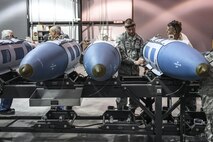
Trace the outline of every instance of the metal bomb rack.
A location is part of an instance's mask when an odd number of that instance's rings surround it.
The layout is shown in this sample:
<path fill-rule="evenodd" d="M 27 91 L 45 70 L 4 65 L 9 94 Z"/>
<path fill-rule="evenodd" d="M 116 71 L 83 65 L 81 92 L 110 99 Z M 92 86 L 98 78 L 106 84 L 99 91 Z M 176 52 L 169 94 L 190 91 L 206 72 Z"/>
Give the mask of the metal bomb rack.
<path fill-rule="evenodd" d="M 68 75 L 59 77 L 55 79 L 42 82 L 30 82 L 22 78 L 16 73 L 11 72 L 1 76 L 0 89 L 1 98 L 30 98 L 30 106 L 51 106 L 55 108 L 49 110 L 45 115 L 41 116 L 0 116 L 0 120 L 12 120 L 9 124 L 0 127 L 1 132 L 42 132 L 65 133 L 82 133 L 105 134 L 128 134 L 153 135 L 156 142 L 162 142 L 162 135 L 176 135 L 180 136 L 180 141 L 183 142 L 185 138 L 185 135 L 195 136 L 203 133 L 206 123 L 206 118 L 204 112 L 186 112 L 184 99 L 188 94 L 192 97 L 198 97 L 199 82 L 191 82 L 172 79 L 164 76 L 160 77 L 156 77 L 150 73 L 143 77 L 122 77 L 112 78 L 108 80 L 99 82 L 93 80 L 86 76 L 79 75 L 78 73 L 74 72 Z M 77 114 L 72 108 L 72 106 L 80 106 L 82 98 L 89 98 L 120 97 L 125 96 L 130 98 L 143 110 L 139 116 L 135 116 L 133 112 L 127 108 L 120 110 L 110 105 L 101 116 L 82 116 Z M 20 127 L 15 127 L 13 124 L 20 120 L 37 120 L 32 126 Z M 173 116 L 172 113 L 177 107 L 180 107 L 180 111 L 178 116 Z M 87 124 L 84 126 L 79 126 L 76 124 L 82 123 L 83 124 L 91 120 L 97 122 L 93 124 Z M 167 98 L 168 102 L 166 107 L 162 105 L 162 100 L 165 96 Z M 178 101 L 173 104 L 169 102 L 172 97 L 177 97 Z M 69 109 L 57 109 L 57 106 L 67 106 Z"/>

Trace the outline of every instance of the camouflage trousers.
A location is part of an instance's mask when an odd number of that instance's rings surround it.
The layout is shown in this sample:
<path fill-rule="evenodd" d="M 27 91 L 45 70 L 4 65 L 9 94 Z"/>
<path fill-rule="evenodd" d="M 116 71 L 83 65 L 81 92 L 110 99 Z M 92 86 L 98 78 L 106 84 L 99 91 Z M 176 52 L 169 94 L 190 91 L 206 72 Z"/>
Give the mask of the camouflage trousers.
<path fill-rule="evenodd" d="M 207 119 L 207 124 L 205 130 L 205 134 L 208 141 L 209 142 L 213 142 L 213 115 L 212 114 L 210 115 L 206 115 Z"/>
<path fill-rule="evenodd" d="M 122 65 L 119 70 L 118 73 L 121 76 L 139 76 L 139 67 L 135 65 L 134 64 L 131 68 L 131 66 L 127 64 L 122 64 Z M 116 100 L 117 109 L 120 110 L 122 110 L 126 108 L 127 106 L 128 101 L 128 97 L 124 95 L 124 92 L 122 92 L 123 97 L 122 95 L 122 97 L 117 97 Z M 136 109 L 138 106 L 130 97 L 129 100 L 129 109 Z"/>
<path fill-rule="evenodd" d="M 117 109 L 120 110 L 126 109 L 124 108 L 126 107 L 128 102 L 128 98 L 126 97 L 118 97 L 120 98 L 116 98 Z M 129 109 L 136 109 L 138 106 L 130 97 L 129 100 Z"/>
<path fill-rule="evenodd" d="M 207 120 L 207 124 L 205 129 L 205 133 L 206 137 L 208 140 L 208 142 L 213 142 L 213 96 L 206 95 L 202 95 L 202 107 L 204 112 L 205 112 Z"/>
<path fill-rule="evenodd" d="M 116 103 L 118 111 L 119 110 L 123 110 L 126 105 L 127 107 L 127 97 L 118 97 L 120 98 L 116 98 Z"/>

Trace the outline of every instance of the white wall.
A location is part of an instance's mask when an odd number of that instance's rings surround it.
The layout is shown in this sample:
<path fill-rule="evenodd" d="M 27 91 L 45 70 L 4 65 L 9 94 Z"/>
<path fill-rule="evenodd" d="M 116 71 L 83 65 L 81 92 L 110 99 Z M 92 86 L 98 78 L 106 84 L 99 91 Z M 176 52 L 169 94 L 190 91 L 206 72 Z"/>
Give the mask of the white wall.
<path fill-rule="evenodd" d="M 85 21 L 109 21 L 124 20 L 132 17 L 132 0 L 83 0 L 82 7 L 82 20 Z"/>
<path fill-rule="evenodd" d="M 0 32 L 5 29 L 10 29 L 14 31 L 15 36 L 21 39 L 25 39 L 25 38 L 27 35 L 27 5 L 26 0 L 0 0 Z M 1 37 L 1 33 L 0 35 Z"/>
<path fill-rule="evenodd" d="M 78 18 L 77 11 L 78 10 L 77 5 L 77 0 L 29 0 L 29 8 L 30 12 L 29 13 L 30 17 L 30 21 L 35 22 L 52 22 L 59 21 L 57 22 L 64 21 L 71 21 L 77 18 Z"/>
<path fill-rule="evenodd" d="M 109 40 L 115 40 L 118 35 L 125 31 L 125 30 L 122 24 L 120 25 L 109 25 L 105 22 L 105 23 L 99 21 L 122 21 L 121 22 L 128 18 L 132 18 L 132 0 L 83 0 L 82 7 L 82 21 L 97 21 L 101 23 L 99 24 L 93 25 L 93 24 L 88 27 L 89 26 L 83 26 L 83 39 L 87 39 L 91 40 L 102 39 L 106 34 L 109 38 Z"/>
<path fill-rule="evenodd" d="M 195 48 L 202 52 L 204 51 L 211 50 L 213 47 L 212 43 L 213 39 L 213 0 L 176 0 L 178 1 L 173 0 L 134 0 L 134 13 L 135 21 L 137 24 L 136 29 L 139 34 L 146 40 L 158 34 L 160 34 L 166 37 L 166 24 L 173 20 L 177 20 L 182 22 L 183 33 L 185 33 L 189 39 L 193 46 Z"/>

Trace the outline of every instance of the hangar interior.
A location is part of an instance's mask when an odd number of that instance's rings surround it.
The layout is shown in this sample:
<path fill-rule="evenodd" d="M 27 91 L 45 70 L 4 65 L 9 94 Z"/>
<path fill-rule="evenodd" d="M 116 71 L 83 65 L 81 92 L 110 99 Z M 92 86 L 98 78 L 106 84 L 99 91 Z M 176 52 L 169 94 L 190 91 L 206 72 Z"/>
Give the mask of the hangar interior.
<path fill-rule="evenodd" d="M 201 86 L 201 80 L 199 75 L 209 71 L 212 60 L 207 64 L 203 54 L 213 49 L 213 4 L 212 0 L 183 0 L 177 1 L 163 0 L 46 0 L 0 0 L 0 31 L 10 29 L 20 41 L 0 40 L 1 51 L 0 56 L 0 98 L 13 98 L 12 106 L 15 110 L 15 114 L 0 114 L 0 141 L 7 142 L 35 142 L 46 141 L 101 142 L 177 142 L 208 142 L 205 130 L 208 120 L 202 106 L 202 95 L 199 90 Z M 124 24 L 127 18 L 134 19 L 136 33 L 142 37 L 144 41 L 143 51 L 139 52 L 152 67 L 139 65 L 139 76 L 119 76 L 117 72 L 122 62 L 120 51 L 114 49 L 116 40 L 125 30 Z M 176 50 L 175 47 L 183 44 L 168 40 L 166 30 L 167 24 L 174 19 L 182 22 L 182 30 L 190 40 L 193 48 Z M 45 37 L 55 25 L 60 26 L 63 33 L 70 37 L 66 40 L 45 41 Z M 116 98 L 129 97 L 139 106 L 134 112 L 128 108 L 116 109 Z M 190 98 L 196 101 L 196 109 L 186 109 L 187 104 L 186 98 Z M 170 59 L 169 52 L 175 55 L 179 60 Z M 191 71 L 191 67 L 197 66 L 198 63 L 202 63 L 195 71 Z M 209 53 L 204 55 L 213 58 L 213 53 Z M 29 66 L 30 59 L 36 66 Z M 181 60 L 189 60 L 185 65 Z M 174 69 L 170 66 L 170 62 L 175 65 Z M 184 70 L 176 71 L 183 66 Z M 160 56 L 161 51 L 167 52 Z M 105 63 L 104 68 L 99 62 Z M 170 46 L 171 51 L 165 48 Z M 51 50 L 46 50 L 49 45 Z M 160 61 L 164 64 L 161 67 Z"/>

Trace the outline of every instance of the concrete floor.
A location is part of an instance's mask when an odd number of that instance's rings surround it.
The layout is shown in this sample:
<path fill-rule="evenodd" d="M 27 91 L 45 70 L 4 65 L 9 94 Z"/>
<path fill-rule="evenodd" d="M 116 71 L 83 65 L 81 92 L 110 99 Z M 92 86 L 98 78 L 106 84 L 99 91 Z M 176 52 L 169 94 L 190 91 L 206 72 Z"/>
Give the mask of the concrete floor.
<path fill-rule="evenodd" d="M 79 133 L 75 134 L 71 133 L 32 133 L 20 132 L 16 133 L 12 132 L 0 132 L 0 142 L 154 142 L 154 138 L 152 136 L 148 136 L 128 134 L 91 134 Z M 72 108 L 77 112 L 78 115 L 102 115 L 109 105 L 114 106 L 115 106 L 115 98 L 89 98 L 91 99 L 84 98 L 82 102 L 81 106 L 76 106 Z M 16 116 L 41 116 L 45 114 L 50 108 L 51 107 L 29 107 L 29 99 L 14 99 L 12 106 L 12 107 L 16 109 Z M 163 142 L 178 142 L 179 140 L 179 136 L 164 136 L 163 138 Z M 187 137 L 185 141 L 186 142 L 206 142 L 205 140 L 199 137 Z M 20 126 L 27 124 L 26 125 L 33 123 L 34 122 L 25 121 L 27 122 L 19 122 L 15 125 Z M 84 74 L 85 74 L 84 70 L 81 65 L 78 69 L 79 70 Z M 0 125 L 4 125 L 9 122 L 6 121 L 2 121 L 1 119 Z M 197 101 L 198 106 L 198 110 L 199 110 L 201 105 L 200 100 Z M 178 109 L 174 111 L 174 114 L 178 114 Z M 137 110 L 136 113 L 140 113 L 141 110 Z M 164 100 L 163 104 L 166 104 L 166 100 Z M 83 124 L 78 124 L 81 125 Z"/>

